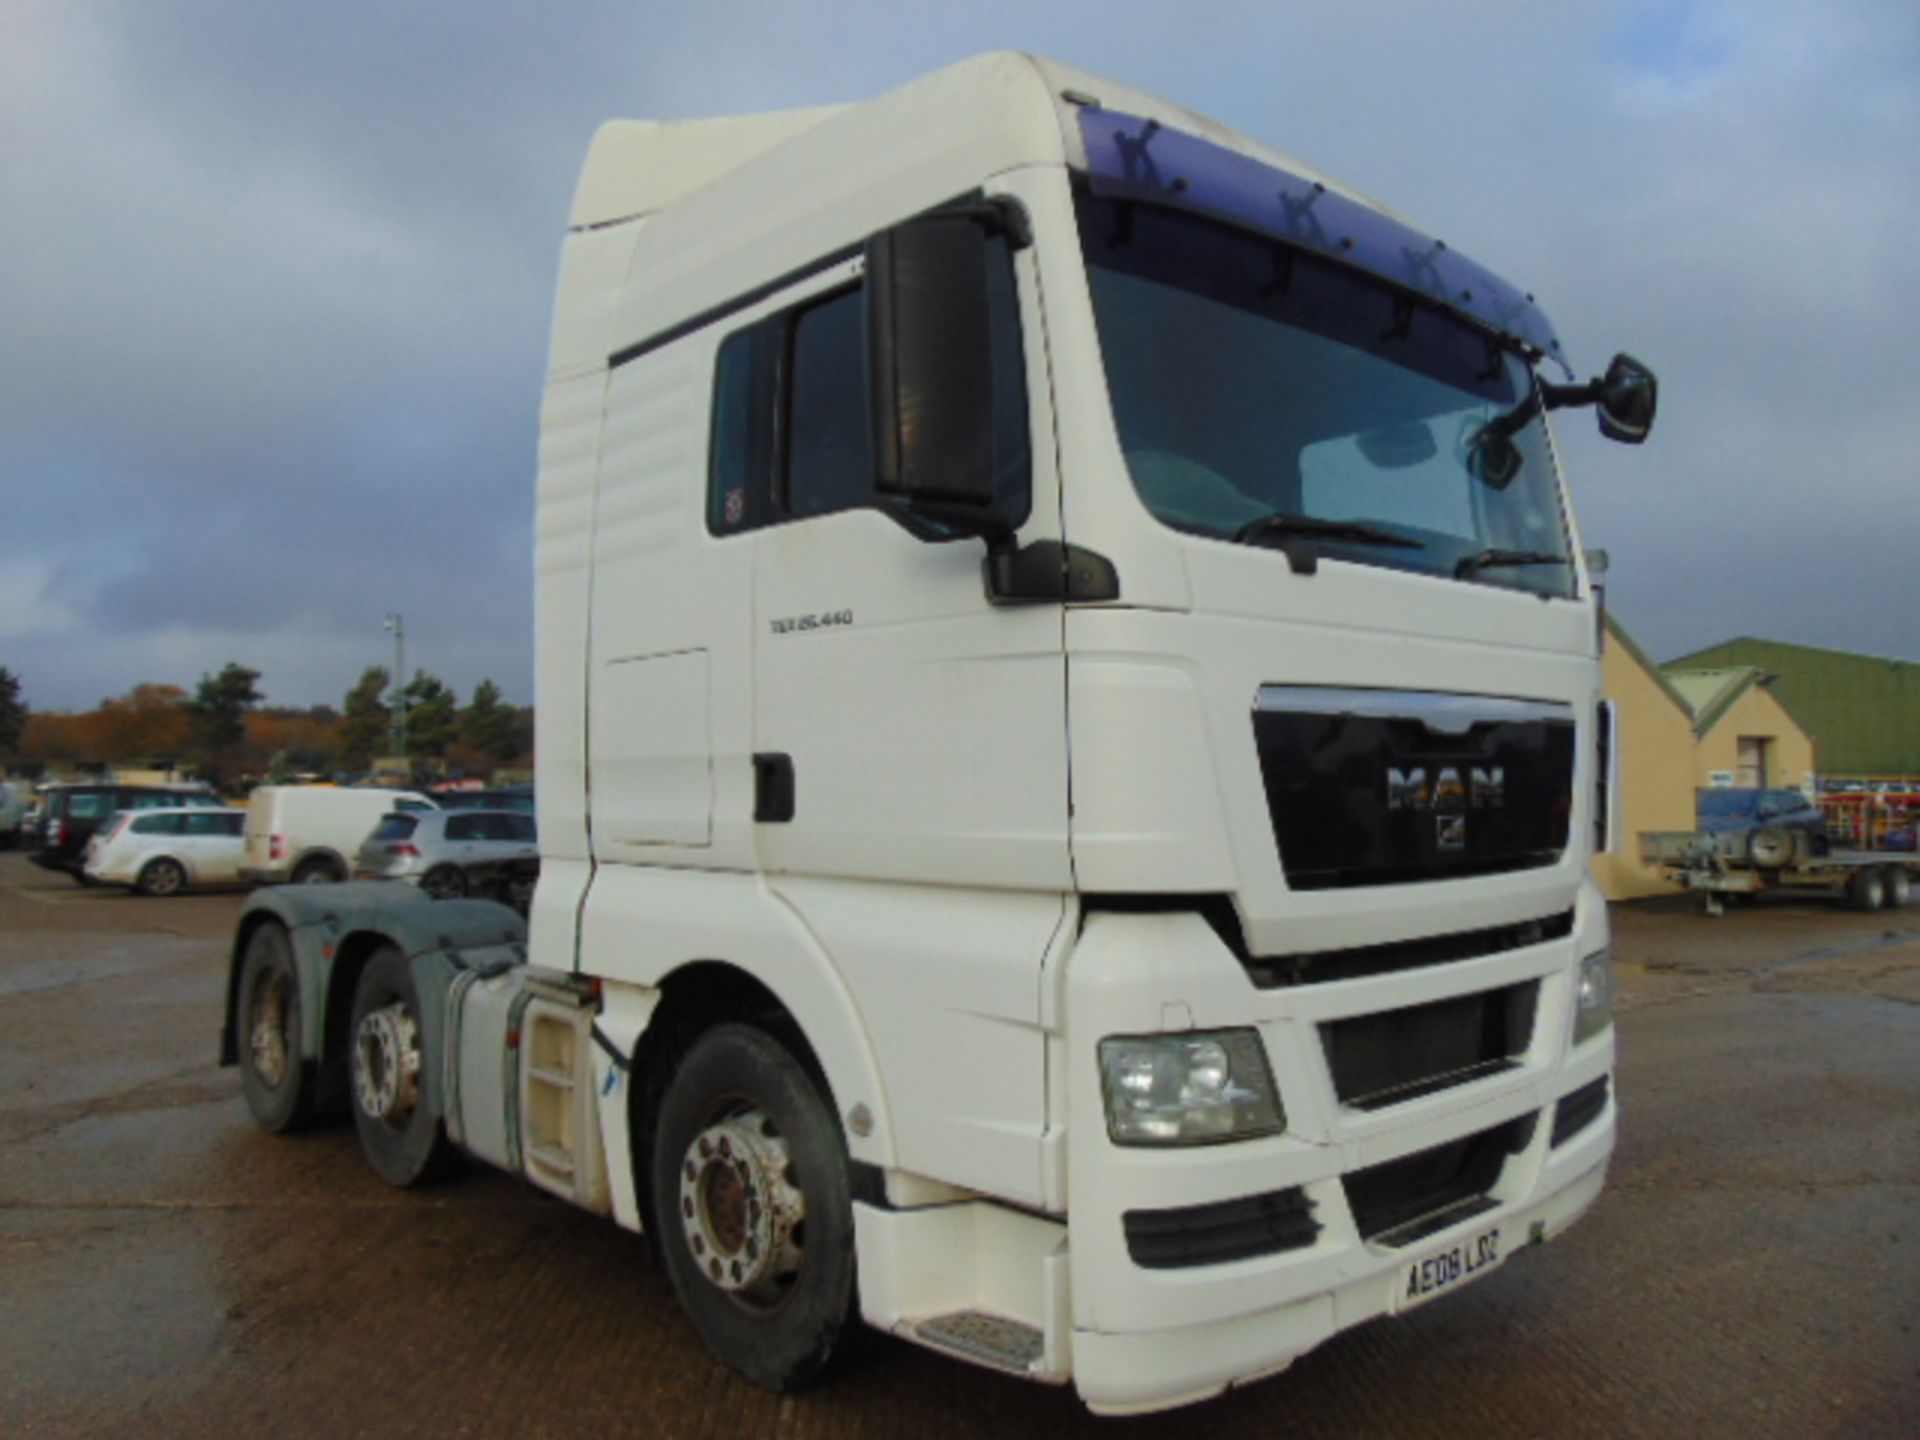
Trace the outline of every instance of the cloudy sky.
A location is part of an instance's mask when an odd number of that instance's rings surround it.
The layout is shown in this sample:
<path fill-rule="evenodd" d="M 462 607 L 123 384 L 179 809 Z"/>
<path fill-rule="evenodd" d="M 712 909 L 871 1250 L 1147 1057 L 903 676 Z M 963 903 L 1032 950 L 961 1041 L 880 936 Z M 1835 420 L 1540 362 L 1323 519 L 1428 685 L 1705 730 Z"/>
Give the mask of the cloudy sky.
<path fill-rule="evenodd" d="M 410 658 L 467 691 L 483 675 L 531 700 L 530 526 L 537 406 L 558 242 L 578 164 L 594 125 L 610 116 L 673 118 L 863 98 L 966 54 L 1005 46 L 1049 53 L 1189 104 L 1344 178 L 1541 296 L 1583 373 L 1628 348 L 1660 370 L 1664 413 L 1644 450 L 1604 445 L 1579 413 L 1560 426 L 1587 542 L 1611 550 L 1614 610 L 1659 659 L 1744 633 L 1920 660 L 1920 403 L 1912 354 L 1920 291 L 1920 8 L 1910 0 L 1742 0 L 1545 6 L 1534 0 L 1100 0 L 869 0 L 654 0 L 538 6 L 506 0 L 0 0 L 0 656 L 37 709 L 84 707 L 145 680 L 187 684 L 231 659 L 257 667 L 275 703 L 337 702 L 364 666 L 391 659 L 384 614 L 405 612 Z"/>

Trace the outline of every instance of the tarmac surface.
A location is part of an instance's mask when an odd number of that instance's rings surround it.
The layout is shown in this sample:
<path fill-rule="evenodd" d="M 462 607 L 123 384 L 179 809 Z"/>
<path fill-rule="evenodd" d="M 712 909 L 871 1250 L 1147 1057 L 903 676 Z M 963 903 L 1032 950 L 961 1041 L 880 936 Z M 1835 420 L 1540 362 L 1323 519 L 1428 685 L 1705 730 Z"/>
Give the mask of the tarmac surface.
<path fill-rule="evenodd" d="M 81 887 L 3 853 L 0 872 L 0 1435 L 580 1435 L 849 1437 L 1193 1434 L 1226 1437 L 1644 1436 L 1920 1436 L 1920 909 L 1868 916 L 1801 899 L 1708 917 L 1679 899 L 1616 909 L 1623 1130 L 1608 1190 L 1584 1222 L 1443 1302 L 1339 1336 L 1282 1375 L 1166 1416 L 1100 1421 L 1065 1390 L 1028 1385 L 876 1335 L 820 1387 L 786 1398 L 758 1391 L 706 1357 L 640 1239 L 481 1167 L 429 1192 L 391 1191 L 361 1162 L 350 1126 L 279 1140 L 252 1127 L 233 1072 L 213 1063 L 234 893 L 152 900 Z"/>

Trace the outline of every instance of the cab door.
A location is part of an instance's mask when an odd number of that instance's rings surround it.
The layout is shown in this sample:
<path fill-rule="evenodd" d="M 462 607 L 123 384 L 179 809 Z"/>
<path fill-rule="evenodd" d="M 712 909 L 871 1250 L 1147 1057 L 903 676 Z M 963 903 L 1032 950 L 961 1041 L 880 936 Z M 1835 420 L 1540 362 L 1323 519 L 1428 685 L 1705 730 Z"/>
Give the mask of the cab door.
<path fill-rule="evenodd" d="M 857 995 L 894 1107 L 894 1139 L 903 1163 L 925 1175 L 1038 1200 L 1046 1076 L 1038 981 L 1072 884 L 1068 853 L 1064 633 L 1059 605 L 993 605 L 983 579 L 984 544 L 919 520 L 877 493 L 869 437 L 864 263 L 856 259 L 811 277 L 721 343 L 716 415 L 747 417 L 739 430 L 714 434 L 714 512 L 720 532 L 748 533 L 753 552 L 753 726 L 756 854 L 772 888 L 800 913 Z M 1058 537 L 1060 509 L 1031 256 L 1004 245 L 998 259 L 994 340 L 997 481 L 1024 497 L 1021 541 Z"/>

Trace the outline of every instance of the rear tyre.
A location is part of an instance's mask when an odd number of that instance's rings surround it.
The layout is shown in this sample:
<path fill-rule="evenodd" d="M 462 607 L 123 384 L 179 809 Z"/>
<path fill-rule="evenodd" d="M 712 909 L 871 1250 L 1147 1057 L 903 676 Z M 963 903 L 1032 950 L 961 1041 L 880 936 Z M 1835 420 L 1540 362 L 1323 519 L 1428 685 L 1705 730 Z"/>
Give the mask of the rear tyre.
<path fill-rule="evenodd" d="M 345 878 L 341 869 L 335 861 L 325 857 L 315 857 L 302 862 L 291 875 L 292 884 L 305 884 L 337 883 Z"/>
<path fill-rule="evenodd" d="M 389 1184 L 403 1189 L 434 1182 L 453 1170 L 458 1158 L 440 1119 L 429 1107 L 426 1096 L 429 1058 L 420 1019 L 421 1008 L 411 966 L 399 949 L 385 945 L 371 955 L 355 988 L 349 1044 L 349 1072 L 354 1120 L 362 1149 L 372 1169 Z"/>
<path fill-rule="evenodd" d="M 1887 896 L 1885 880 L 1879 868 L 1867 867 L 1857 871 L 1847 886 L 1847 898 L 1853 908 L 1865 912 L 1878 911 L 1886 902 Z"/>
<path fill-rule="evenodd" d="M 154 897 L 170 897 L 180 893 L 186 888 L 187 878 L 184 869 L 177 860 L 161 857 L 151 861 L 141 870 L 135 887 L 141 894 Z"/>
<path fill-rule="evenodd" d="M 1907 906 L 1911 899 L 1911 880 L 1906 868 L 1899 866 L 1887 866 L 1884 870 L 1884 902 L 1887 909 L 1899 909 Z"/>
<path fill-rule="evenodd" d="M 314 1086 L 301 1054 L 302 1014 L 297 973 L 288 936 L 278 923 L 263 923 L 254 930 L 246 945 L 236 1003 L 242 1091 L 255 1121 L 269 1133 L 289 1133 L 309 1125 L 314 1117 Z"/>
<path fill-rule="evenodd" d="M 701 1035 L 677 1067 L 657 1114 L 650 1177 L 654 1214 L 660 1218 L 660 1248 L 678 1298 L 710 1353 L 758 1384 L 780 1392 L 800 1386 L 824 1370 L 840 1343 L 852 1310 L 854 1249 L 849 1174 L 844 1138 L 827 1100 L 791 1050 L 759 1028 L 725 1023 Z"/>
<path fill-rule="evenodd" d="M 421 879 L 421 889 L 433 899 L 459 898 L 467 893 L 467 884 L 464 876 L 457 866 L 441 865 L 430 869 Z"/>

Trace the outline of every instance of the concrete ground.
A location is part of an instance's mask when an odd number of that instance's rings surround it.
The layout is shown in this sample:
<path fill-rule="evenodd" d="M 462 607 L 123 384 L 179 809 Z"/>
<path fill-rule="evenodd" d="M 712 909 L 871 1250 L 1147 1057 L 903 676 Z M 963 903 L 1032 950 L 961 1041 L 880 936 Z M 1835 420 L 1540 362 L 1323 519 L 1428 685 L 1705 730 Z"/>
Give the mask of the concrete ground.
<path fill-rule="evenodd" d="M 240 902 L 233 894 L 156 901 L 81 888 L 0 854 L 0 1390 L 0 1435 L 258 1435 L 1047 1436 L 1184 1433 L 1223 1437 L 1658 1436 L 1911 1436 L 1920 1434 L 1920 910 L 1869 917 L 1802 900 L 1707 918 L 1676 900 L 1617 911 L 1623 1135 L 1609 1190 L 1582 1225 L 1444 1302 L 1340 1336 L 1281 1376 L 1169 1417 L 1100 1422 L 1066 1392 L 1017 1383 L 876 1335 L 824 1386 L 786 1399 L 757 1391 L 706 1358 L 639 1239 L 484 1170 L 428 1192 L 392 1192 L 361 1163 L 350 1127 L 281 1141 L 252 1128 L 233 1073 L 213 1065 L 226 937 Z"/>

